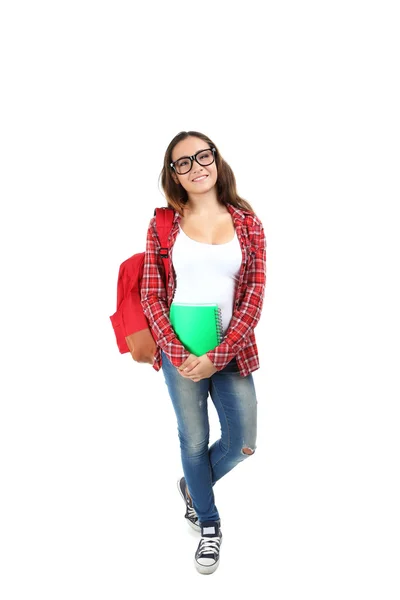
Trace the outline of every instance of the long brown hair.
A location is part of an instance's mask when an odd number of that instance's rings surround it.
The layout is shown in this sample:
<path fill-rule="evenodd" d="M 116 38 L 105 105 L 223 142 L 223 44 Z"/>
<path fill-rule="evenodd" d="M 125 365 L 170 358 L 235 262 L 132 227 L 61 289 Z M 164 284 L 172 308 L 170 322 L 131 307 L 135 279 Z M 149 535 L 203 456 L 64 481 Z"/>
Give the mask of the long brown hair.
<path fill-rule="evenodd" d="M 220 203 L 225 205 L 229 203 L 238 208 L 247 210 L 255 214 L 255 212 L 249 203 L 237 194 L 235 177 L 233 171 L 221 155 L 215 143 L 208 136 L 196 131 L 181 131 L 172 140 L 168 146 L 164 158 L 164 164 L 160 176 L 162 188 L 167 200 L 168 207 L 178 211 L 183 217 L 183 208 L 188 200 L 188 196 L 186 191 L 181 184 L 174 181 L 170 164 L 172 161 L 172 152 L 175 145 L 182 140 L 190 136 L 199 138 L 205 141 L 209 146 L 216 148 L 215 159 L 217 171 L 217 183 L 216 181 L 218 199 Z"/>

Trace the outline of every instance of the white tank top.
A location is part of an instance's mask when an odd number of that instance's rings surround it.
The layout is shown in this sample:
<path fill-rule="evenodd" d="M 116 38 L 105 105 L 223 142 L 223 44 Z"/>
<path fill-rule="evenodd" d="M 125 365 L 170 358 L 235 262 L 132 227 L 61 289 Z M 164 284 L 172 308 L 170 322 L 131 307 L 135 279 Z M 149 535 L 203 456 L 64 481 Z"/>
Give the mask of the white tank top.
<path fill-rule="evenodd" d="M 235 230 L 234 238 L 228 243 L 214 245 L 196 241 L 187 236 L 179 226 L 179 231 L 172 249 L 172 260 L 176 276 L 176 287 L 173 302 L 180 303 L 198 303 L 203 304 L 216 303 L 221 309 L 223 335 L 225 335 L 232 317 L 234 300 L 242 258 L 241 247 Z"/>

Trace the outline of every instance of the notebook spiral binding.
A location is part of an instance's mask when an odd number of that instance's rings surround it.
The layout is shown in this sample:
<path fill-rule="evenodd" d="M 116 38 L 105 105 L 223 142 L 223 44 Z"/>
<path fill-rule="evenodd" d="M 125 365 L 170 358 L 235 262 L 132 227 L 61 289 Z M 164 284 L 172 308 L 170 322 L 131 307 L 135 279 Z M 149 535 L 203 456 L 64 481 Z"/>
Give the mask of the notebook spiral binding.
<path fill-rule="evenodd" d="M 219 342 L 220 343 L 222 339 L 222 332 L 223 328 L 222 321 L 222 312 L 220 307 L 216 307 L 215 310 L 216 326 L 217 330 L 217 334 Z"/>

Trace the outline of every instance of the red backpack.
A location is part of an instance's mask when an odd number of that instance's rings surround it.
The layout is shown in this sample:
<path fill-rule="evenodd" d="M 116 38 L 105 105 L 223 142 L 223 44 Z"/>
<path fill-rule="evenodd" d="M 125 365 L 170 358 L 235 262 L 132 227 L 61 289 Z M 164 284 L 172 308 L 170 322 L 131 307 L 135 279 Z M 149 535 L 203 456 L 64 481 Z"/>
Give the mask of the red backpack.
<path fill-rule="evenodd" d="M 140 286 L 142 278 L 145 252 L 141 252 L 130 257 L 120 265 L 119 270 L 117 289 L 117 311 L 110 318 L 115 334 L 117 343 L 120 353 L 130 352 L 134 360 L 141 363 L 146 362 L 152 364 L 157 347 L 141 305 Z M 166 287 L 169 273 L 168 250 L 168 238 L 172 227 L 174 216 L 174 210 L 165 207 L 155 209 L 157 231 L 161 246 L 159 252 L 163 260 L 165 269 Z"/>

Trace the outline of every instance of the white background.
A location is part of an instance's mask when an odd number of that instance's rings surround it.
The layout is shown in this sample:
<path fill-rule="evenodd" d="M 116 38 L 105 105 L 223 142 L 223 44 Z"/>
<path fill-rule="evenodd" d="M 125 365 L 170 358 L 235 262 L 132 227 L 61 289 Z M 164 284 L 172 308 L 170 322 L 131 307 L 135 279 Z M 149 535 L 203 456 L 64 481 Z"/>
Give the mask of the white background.
<path fill-rule="evenodd" d="M 1 345 L 2 353 L 0 513 L 1 599 L 58 599 L 203 598 L 210 592 L 216 597 L 326 600 L 399 598 L 399 219 L 399 25 L 394 2 L 188 2 L 3 2 L 0 11 L 1 90 Z M 220 568 L 210 578 L 199 575 L 192 564 L 199 537 L 184 523 L 184 505 L 175 487 L 181 468 L 175 417 L 161 373 L 119 354 L 109 316 L 115 312 L 118 265 L 133 254 L 144 250 L 146 231 L 155 207 L 167 205 L 158 180 L 167 143 L 181 130 L 199 130 L 211 138 L 235 173 L 239 194 L 250 202 L 264 224 L 267 240 L 267 287 L 263 314 L 256 331 L 261 367 L 254 375 L 259 401 L 257 452 L 214 487 L 224 531 Z M 212 441 L 220 435 L 216 413 L 210 402 Z"/>

